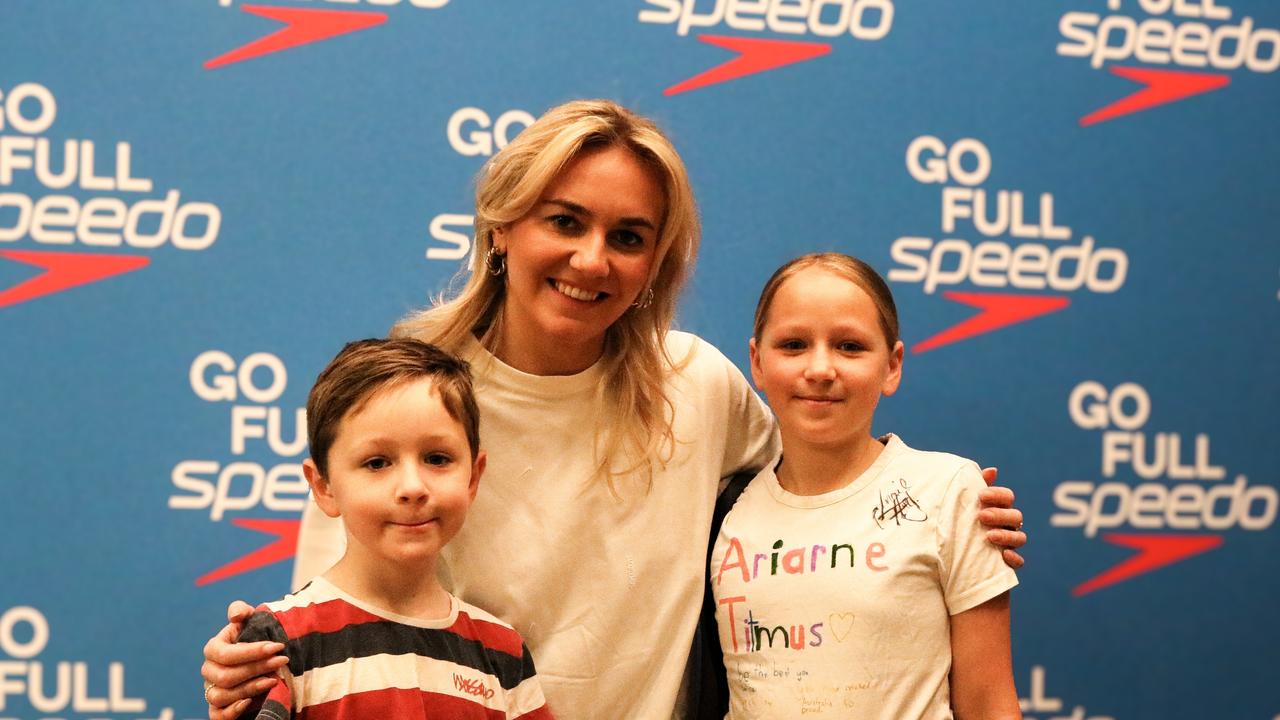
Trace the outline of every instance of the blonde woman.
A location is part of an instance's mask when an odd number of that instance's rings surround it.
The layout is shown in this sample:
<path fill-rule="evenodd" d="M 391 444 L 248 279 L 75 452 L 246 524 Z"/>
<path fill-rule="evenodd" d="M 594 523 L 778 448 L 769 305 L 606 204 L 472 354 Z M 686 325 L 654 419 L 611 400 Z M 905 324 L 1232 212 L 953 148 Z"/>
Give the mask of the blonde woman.
<path fill-rule="evenodd" d="M 457 353 L 473 363 L 489 467 L 466 524 L 444 553 L 446 581 L 456 595 L 503 618 L 523 634 L 534 656 L 550 706 L 559 718 L 666 718 L 674 716 L 701 602 L 710 520 L 719 478 L 762 465 L 779 450 L 773 416 L 736 367 L 704 340 L 670 329 L 679 295 L 696 256 L 700 234 L 695 204 L 683 162 L 654 123 L 608 101 L 577 101 L 548 111 L 487 164 L 478 180 L 474 255 L 466 285 L 454 298 L 399 322 L 392 333 L 423 339 Z M 235 718 L 282 660 L 278 645 L 233 643 L 247 604 L 229 608 L 230 623 L 206 645 L 203 673 L 212 720 Z M 310 507 L 304 516 L 294 577 L 296 587 L 342 556 L 342 530 Z M 1013 565 L 1025 535 L 1004 529 L 1021 525 L 1010 492 L 990 490 L 983 516 Z"/>

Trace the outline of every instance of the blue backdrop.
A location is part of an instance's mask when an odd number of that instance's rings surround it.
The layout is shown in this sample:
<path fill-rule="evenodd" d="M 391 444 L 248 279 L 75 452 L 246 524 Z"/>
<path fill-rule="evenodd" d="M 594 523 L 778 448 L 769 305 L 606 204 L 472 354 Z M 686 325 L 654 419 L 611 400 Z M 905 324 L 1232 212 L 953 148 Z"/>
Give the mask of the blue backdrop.
<path fill-rule="evenodd" d="M 944 449 L 997 465 L 1027 514 L 1028 562 L 1014 600 L 1014 660 L 1027 718 L 1280 718 L 1276 412 L 1280 404 L 1280 135 L 1277 130 L 1280 8 L 1262 0 L 1057 0 L 1039 3 L 866 0 L 666 0 L 503 2 L 464 0 L 144 0 L 104 2 L 9 0 L 0 45 L 0 488 L 0 718 L 202 718 L 198 653 L 231 599 L 266 600 L 287 590 L 294 530 L 306 496 L 298 468 L 306 439 L 298 413 L 314 375 L 345 340 L 374 335 L 445 287 L 470 248 L 471 181 L 483 160 L 549 106 L 578 97 L 611 97 L 659 120 L 689 163 L 705 226 L 703 250 L 679 320 L 745 366 L 751 312 L 758 289 L 777 264 L 800 252 L 834 248 L 864 257 L 892 279 L 908 345 L 903 391 L 881 406 L 879 424 L 919 447 Z"/>

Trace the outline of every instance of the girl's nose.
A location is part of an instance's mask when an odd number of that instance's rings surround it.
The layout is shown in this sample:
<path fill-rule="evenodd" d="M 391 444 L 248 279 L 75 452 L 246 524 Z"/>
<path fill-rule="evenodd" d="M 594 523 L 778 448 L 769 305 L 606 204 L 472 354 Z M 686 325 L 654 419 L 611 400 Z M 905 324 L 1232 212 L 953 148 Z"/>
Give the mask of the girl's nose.
<path fill-rule="evenodd" d="M 818 381 L 821 380 L 829 380 L 834 378 L 834 367 L 832 363 L 829 351 L 824 348 L 816 348 L 809 354 L 809 361 L 805 373 L 806 379 Z"/>

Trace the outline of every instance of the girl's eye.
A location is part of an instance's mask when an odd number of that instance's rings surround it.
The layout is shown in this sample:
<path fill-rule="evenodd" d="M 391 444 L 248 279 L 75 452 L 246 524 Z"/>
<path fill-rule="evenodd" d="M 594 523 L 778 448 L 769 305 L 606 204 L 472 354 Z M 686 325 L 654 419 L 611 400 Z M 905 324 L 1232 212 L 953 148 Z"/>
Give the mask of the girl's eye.
<path fill-rule="evenodd" d="M 841 351 L 853 353 L 862 351 L 865 349 L 862 344 L 854 341 L 847 341 L 839 344 L 838 347 Z"/>
<path fill-rule="evenodd" d="M 795 351 L 804 349 L 805 345 L 803 341 L 795 339 L 779 341 L 778 347 L 781 349 Z"/>
<path fill-rule="evenodd" d="M 384 469 L 390 465 L 389 461 L 384 458 L 376 457 L 365 461 L 363 464 L 364 467 L 370 470 L 376 471 Z"/>
<path fill-rule="evenodd" d="M 424 458 L 427 464 L 435 466 L 445 466 L 452 462 L 452 458 L 448 455 L 443 453 L 430 453 Z"/>

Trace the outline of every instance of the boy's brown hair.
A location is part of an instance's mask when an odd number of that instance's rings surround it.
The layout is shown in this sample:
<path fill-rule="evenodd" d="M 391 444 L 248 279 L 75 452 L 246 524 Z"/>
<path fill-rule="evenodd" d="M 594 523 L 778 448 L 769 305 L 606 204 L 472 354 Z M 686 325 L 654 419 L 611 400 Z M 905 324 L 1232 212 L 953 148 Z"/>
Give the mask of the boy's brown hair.
<path fill-rule="evenodd" d="M 479 450 L 479 412 L 475 397 L 468 363 L 432 345 L 408 338 L 367 339 L 347 343 L 319 375 L 309 394 L 306 408 L 308 440 L 311 458 L 322 477 L 327 477 L 327 455 L 335 440 L 342 420 L 350 413 L 358 411 L 371 396 L 382 390 L 421 378 L 429 378 L 448 414 L 464 428 L 474 462 Z"/>

